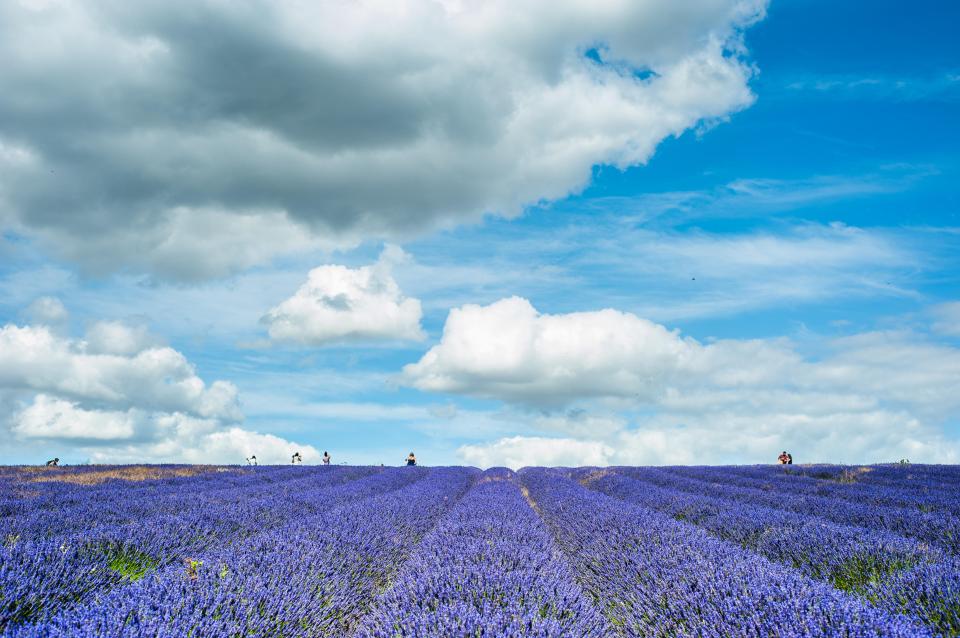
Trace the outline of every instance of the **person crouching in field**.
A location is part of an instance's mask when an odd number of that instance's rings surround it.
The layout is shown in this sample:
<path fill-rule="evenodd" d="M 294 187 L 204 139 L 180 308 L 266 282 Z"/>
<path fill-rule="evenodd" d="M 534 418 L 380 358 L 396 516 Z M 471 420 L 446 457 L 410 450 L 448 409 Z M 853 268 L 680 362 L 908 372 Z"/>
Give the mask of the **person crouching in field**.
<path fill-rule="evenodd" d="M 46 464 L 47 467 L 57 467 L 59 464 L 59 459 L 60 458 L 56 457 L 55 458 L 47 461 Z"/>
<path fill-rule="evenodd" d="M 415 456 L 413 452 L 412 453 L 411 451 L 406 460 L 406 465 L 409 466 L 415 466 L 416 464 L 416 460 Z"/>

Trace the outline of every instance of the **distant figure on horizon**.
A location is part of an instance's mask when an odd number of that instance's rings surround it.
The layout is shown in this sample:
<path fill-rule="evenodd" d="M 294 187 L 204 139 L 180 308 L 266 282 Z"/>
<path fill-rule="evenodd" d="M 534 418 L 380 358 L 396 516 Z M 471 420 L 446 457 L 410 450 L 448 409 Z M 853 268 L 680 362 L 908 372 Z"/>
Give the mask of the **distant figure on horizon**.
<path fill-rule="evenodd" d="M 329 466 L 331 462 L 331 457 L 327 451 L 324 451 L 324 453 L 322 459 L 323 464 Z"/>
<path fill-rule="evenodd" d="M 246 459 L 248 465 L 253 466 L 255 466 L 259 463 L 257 463 L 257 458 L 255 455 L 251 455 L 252 456 Z"/>
<path fill-rule="evenodd" d="M 788 453 L 787 456 L 788 458 L 787 463 L 788 465 L 792 465 L 793 464 L 793 460 L 792 455 Z"/>
<path fill-rule="evenodd" d="M 302 458 L 299 452 L 299 450 L 292 455 L 291 463 L 294 464 L 298 464 L 302 463 Z"/>
<path fill-rule="evenodd" d="M 409 466 L 415 466 L 416 464 L 416 459 L 414 453 L 411 451 L 406 460 L 406 465 Z"/>
<path fill-rule="evenodd" d="M 778 459 L 779 463 L 783 465 L 790 464 L 792 463 L 792 457 L 785 450 L 779 455 Z"/>
<path fill-rule="evenodd" d="M 47 461 L 46 464 L 47 467 L 57 467 L 59 464 L 59 459 L 60 458 L 56 457 L 55 458 Z"/>

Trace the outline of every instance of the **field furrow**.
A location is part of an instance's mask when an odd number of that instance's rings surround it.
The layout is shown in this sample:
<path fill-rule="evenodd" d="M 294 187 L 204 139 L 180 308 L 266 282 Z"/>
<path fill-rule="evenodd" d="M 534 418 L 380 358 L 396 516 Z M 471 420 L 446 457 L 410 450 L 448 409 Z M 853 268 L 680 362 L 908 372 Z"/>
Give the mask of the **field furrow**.
<path fill-rule="evenodd" d="M 806 495 L 786 495 L 775 491 L 737 486 L 723 482 L 723 474 L 717 474 L 704 470 L 695 479 L 659 468 L 625 468 L 621 470 L 628 475 L 659 485 L 693 493 L 708 493 L 712 496 L 733 502 L 764 506 L 812 517 L 817 517 L 840 524 L 887 531 L 899 535 L 914 538 L 940 547 L 954 554 L 960 553 L 960 519 L 943 514 L 914 511 L 851 502 L 840 499 Z"/>
<path fill-rule="evenodd" d="M 728 502 L 702 494 L 693 494 L 652 484 L 611 472 L 591 472 L 580 481 L 587 487 L 612 497 L 662 512 L 676 519 L 698 526 L 718 538 L 738 544 L 771 560 L 799 570 L 809 577 L 826 582 L 841 590 L 857 594 L 894 613 L 910 613 L 937 633 L 946 635 L 960 620 L 956 612 L 960 607 L 960 575 L 950 557 L 921 543 L 885 532 L 845 526 L 761 506 L 744 505 L 732 508 Z M 925 606 L 921 608 L 906 602 L 926 599 Z"/>
<path fill-rule="evenodd" d="M 409 471 L 405 468 L 339 474 L 337 478 L 326 475 L 327 469 L 316 468 L 315 487 L 309 480 L 297 480 L 299 491 L 294 497 L 287 483 L 281 484 L 284 489 L 271 497 L 263 496 L 249 503 L 242 492 L 225 501 L 209 501 L 200 494 L 194 503 L 175 514 L 163 513 L 151 515 L 138 522 L 95 527 L 87 533 L 75 532 L 34 541 L 17 539 L 0 547 L 0 589 L 8 600 L 0 610 L 0 629 L 10 623 L 34 622 L 81 604 L 114 588 L 128 586 L 150 573 L 173 565 L 176 572 L 188 560 L 203 561 L 207 553 L 222 550 L 252 537 L 266 534 L 308 516 L 299 512 L 332 512 L 366 499 L 384 495 L 423 479 L 427 472 L 418 468 Z M 304 502 L 312 505 L 300 510 Z"/>
<path fill-rule="evenodd" d="M 415 480 L 391 492 L 290 522 L 286 526 L 252 537 L 232 547 L 162 571 L 88 605 L 63 613 L 47 622 L 17 628 L 11 636 L 110 636 L 127 634 L 159 636 L 341 636 L 350 631 L 417 542 L 472 484 L 478 472 L 464 468 L 425 470 L 411 468 L 410 473 L 429 473 L 429 480 Z"/>
<path fill-rule="evenodd" d="M 570 566 L 553 544 L 544 524 L 525 499 L 511 470 L 497 469 L 487 471 L 465 497 L 448 513 L 417 548 L 390 588 L 382 595 L 356 635 L 365 638 L 388 638 L 394 636 L 607 636 L 612 630 L 577 584 Z"/>
<path fill-rule="evenodd" d="M 0 468 L 0 635 L 4 638 L 149 638 L 484 637 L 648 637 L 663 638 L 960 636 L 960 563 L 950 522 L 952 467 L 899 465 L 862 467 L 854 477 L 848 467 L 649 467 L 492 469 L 401 467 L 300 467 L 108 466 L 72 468 Z"/>
<path fill-rule="evenodd" d="M 557 542 L 578 569 L 583 587 L 599 601 L 605 601 L 607 616 L 626 636 L 918 636 L 930 634 L 906 617 L 889 614 L 856 597 L 819 583 L 734 545 L 713 538 L 701 530 L 653 511 L 593 492 L 551 470 L 528 469 L 519 474 L 552 531 Z"/>
<path fill-rule="evenodd" d="M 861 482 L 859 478 L 869 473 L 866 469 L 854 468 L 845 470 L 832 478 L 826 479 L 793 472 L 792 468 L 783 467 L 774 469 L 754 467 L 750 468 L 724 468 L 720 469 L 696 468 L 670 468 L 674 473 L 694 478 L 713 478 L 727 484 L 775 492 L 787 495 L 798 495 L 831 498 L 862 504 L 908 510 L 907 514 L 914 511 L 940 513 L 955 517 L 960 514 L 960 497 L 957 492 L 918 493 L 901 489 Z"/>

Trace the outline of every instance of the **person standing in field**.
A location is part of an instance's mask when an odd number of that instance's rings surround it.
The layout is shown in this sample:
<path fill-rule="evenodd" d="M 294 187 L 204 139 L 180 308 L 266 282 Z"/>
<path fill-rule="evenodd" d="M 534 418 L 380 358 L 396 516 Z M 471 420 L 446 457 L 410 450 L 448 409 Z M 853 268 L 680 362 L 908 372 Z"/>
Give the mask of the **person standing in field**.
<path fill-rule="evenodd" d="M 327 451 L 324 451 L 323 458 L 322 456 L 322 461 L 324 465 L 329 466 L 331 462 L 331 457 Z"/>
<path fill-rule="evenodd" d="M 781 465 L 787 465 L 791 460 L 790 456 L 785 450 L 779 455 L 778 460 Z"/>
<path fill-rule="evenodd" d="M 416 464 L 416 459 L 414 453 L 411 451 L 406 460 L 406 465 L 409 466 L 415 466 Z"/>

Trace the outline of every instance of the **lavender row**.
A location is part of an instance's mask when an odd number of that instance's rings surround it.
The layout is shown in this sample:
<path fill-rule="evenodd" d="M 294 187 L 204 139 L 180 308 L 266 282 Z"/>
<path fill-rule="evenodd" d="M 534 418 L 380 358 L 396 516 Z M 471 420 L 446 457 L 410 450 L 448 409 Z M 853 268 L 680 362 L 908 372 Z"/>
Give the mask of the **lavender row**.
<path fill-rule="evenodd" d="M 780 475 L 838 483 L 853 488 L 860 486 L 890 488 L 903 495 L 927 495 L 950 496 L 955 494 L 960 487 L 960 470 L 955 466 L 883 464 L 862 466 L 826 465 L 767 465 L 723 468 L 735 470 L 739 473 L 747 473 L 761 478 Z"/>
<path fill-rule="evenodd" d="M 960 514 L 960 496 L 955 492 L 905 490 L 900 486 L 877 485 L 858 481 L 855 477 L 869 473 L 858 469 L 845 469 L 836 480 L 818 479 L 814 474 L 797 473 L 787 467 L 748 467 L 727 468 L 675 468 L 675 472 L 686 475 L 691 469 L 695 476 L 710 476 L 721 482 L 747 487 L 777 491 L 793 495 L 807 495 L 865 503 L 881 507 L 889 507 L 927 512 L 937 512 L 956 517 Z"/>
<path fill-rule="evenodd" d="M 258 468 L 224 467 L 198 473 L 191 466 L 152 465 L 147 472 L 152 472 L 160 478 L 132 481 L 111 478 L 92 484 L 86 484 L 83 477 L 91 475 L 108 476 L 113 472 L 120 474 L 129 469 L 124 466 L 88 466 L 41 469 L 25 467 L 4 468 L 0 476 L 0 516 L 7 514 L 7 507 L 29 504 L 30 510 L 50 508 L 59 512 L 91 498 L 109 497 L 119 488 L 132 497 L 155 498 L 164 494 L 175 493 L 189 487 L 207 492 L 230 487 L 242 487 L 249 489 L 255 485 L 295 479 L 315 472 L 317 468 L 277 466 Z M 178 475 L 179 471 L 188 475 Z"/>
<path fill-rule="evenodd" d="M 31 621 L 48 617 L 66 608 L 84 603 L 94 596 L 143 577 L 149 572 L 180 564 L 188 557 L 196 558 L 213 548 L 225 548 L 253 534 L 276 529 L 301 515 L 289 503 L 289 495 L 278 492 L 273 498 L 282 516 L 257 516 L 261 509 L 246 502 L 242 497 L 212 505 L 200 498 L 194 506 L 175 515 L 166 514 L 123 525 L 102 526 L 91 532 L 34 541 L 21 539 L 0 548 L 0 630 L 9 623 Z M 395 468 L 362 476 L 357 480 L 331 485 L 319 484 L 317 489 L 307 490 L 298 497 L 300 502 L 312 500 L 314 512 L 335 510 L 364 499 L 400 489 L 424 478 L 428 472 L 421 468 Z"/>
<path fill-rule="evenodd" d="M 852 480 L 852 484 L 893 489 L 902 494 L 941 496 L 954 496 L 960 488 L 960 473 L 955 466 L 940 466 L 887 464 L 882 465 L 846 467 L 842 466 L 830 466 L 792 467 L 786 468 L 789 473 L 814 479 L 829 480 L 846 483 Z M 833 474 L 839 468 L 839 474 L 825 475 L 825 469 Z"/>
<path fill-rule="evenodd" d="M 883 507 L 809 495 L 789 495 L 774 491 L 736 486 L 719 482 L 720 478 L 710 468 L 691 468 L 683 470 L 684 476 L 667 469 L 645 468 L 617 468 L 624 473 L 643 480 L 693 493 L 700 493 L 709 488 L 713 496 L 734 502 L 765 506 L 823 519 L 841 524 L 879 530 L 885 530 L 898 535 L 914 538 L 936 545 L 954 554 L 960 552 L 960 536 L 956 532 L 960 523 L 956 518 L 941 513 L 911 512 L 896 508 Z"/>
<path fill-rule="evenodd" d="M 29 557 L 31 547 L 56 547 L 77 548 L 87 561 L 109 560 L 124 565 L 133 562 L 147 563 L 154 567 L 179 560 L 184 553 L 195 553 L 215 544 L 222 545 L 264 529 L 282 524 L 292 516 L 311 512 L 337 501 L 371 495 L 393 481 L 388 477 L 378 478 L 380 468 L 352 468 L 339 471 L 318 473 L 308 478 L 276 485 L 274 494 L 265 493 L 251 499 L 248 491 L 238 488 L 210 493 L 201 490 L 172 510 L 161 498 L 154 499 L 144 498 L 145 503 L 139 508 L 139 517 L 129 521 L 125 516 L 115 523 L 103 514 L 123 507 L 123 485 L 115 488 L 115 497 L 106 505 L 92 498 L 89 507 L 69 514 L 74 519 L 65 531 L 35 537 L 20 530 L 36 530 L 48 516 L 39 512 L 33 517 L 21 517 L 16 523 L 16 532 L 5 536 L 4 564 L 7 568 L 19 558 Z M 73 552 L 62 551 L 65 561 Z M 101 516 L 109 520 L 93 523 Z M 417 475 L 405 474 L 407 480 Z"/>
<path fill-rule="evenodd" d="M 45 617 L 65 607 L 81 603 L 95 595 L 143 576 L 146 572 L 179 562 L 187 555 L 194 555 L 214 546 L 225 546 L 258 530 L 270 529 L 290 518 L 255 516 L 260 510 L 240 496 L 232 501 L 213 506 L 203 498 L 202 492 L 195 504 L 174 515 L 163 514 L 129 524 L 99 526 L 90 531 L 36 541 L 20 540 L 5 545 L 0 552 L 0 591 L 6 592 L 0 608 L 0 629 L 8 622 Z M 424 475 L 418 472 L 402 473 L 394 470 L 343 486 L 307 492 L 327 507 L 334 507 L 387 490 L 396 489 Z M 273 498 L 279 505 L 288 500 L 277 496 Z"/>
<path fill-rule="evenodd" d="M 15 507 L 7 507 L 7 515 L 0 518 L 0 533 L 5 538 L 12 536 L 23 538 L 52 538 L 78 531 L 87 532 L 93 527 L 142 521 L 146 518 L 160 514 L 176 514 L 188 508 L 215 506 L 219 502 L 234 502 L 241 498 L 246 502 L 263 504 L 268 507 L 275 502 L 278 485 L 283 485 L 288 493 L 294 495 L 319 483 L 334 484 L 371 474 L 377 468 L 311 468 L 306 473 L 298 468 L 271 468 L 272 472 L 262 472 L 246 477 L 246 481 L 236 482 L 236 477 L 211 479 L 196 477 L 149 481 L 147 485 L 115 481 L 97 486 L 61 484 L 39 497 L 17 499 Z"/>
<path fill-rule="evenodd" d="M 356 635 L 366 638 L 449 636 L 527 636 L 532 637 L 571 636 L 586 637 L 611 635 L 612 629 L 575 582 L 570 567 L 555 548 L 541 519 L 524 499 L 509 470 L 497 469 L 485 472 L 478 483 L 421 543 L 390 589 L 384 593 Z"/>
<path fill-rule="evenodd" d="M 858 598 L 806 578 L 795 572 L 659 513 L 592 492 L 574 482 L 548 470 L 532 468 L 521 471 L 520 476 L 564 552 L 577 565 L 584 587 L 599 601 L 605 601 L 607 615 L 624 636 L 923 636 L 931 633 L 904 617 L 884 612 Z"/>
<path fill-rule="evenodd" d="M 791 466 L 786 469 L 795 474 L 829 480 L 848 480 L 852 477 L 856 481 L 869 484 L 890 486 L 900 488 L 928 490 L 955 490 L 960 488 L 960 465 L 927 465 L 894 463 L 888 464 L 860 466 L 826 465 Z M 765 466 L 769 470 L 781 469 L 774 466 Z"/>
<path fill-rule="evenodd" d="M 910 613 L 940 635 L 947 635 L 960 621 L 960 573 L 947 557 L 923 544 L 882 532 L 844 526 L 764 507 L 744 504 L 732 509 L 730 503 L 710 496 L 709 488 L 702 494 L 691 494 L 608 472 L 596 472 L 584 480 L 587 486 L 606 495 L 666 513 L 675 518 L 698 526 L 719 538 L 742 545 L 772 560 L 798 569 L 809 577 L 826 581 L 840 589 L 857 593 L 895 613 Z M 926 598 L 923 607 L 908 603 Z"/>
<path fill-rule="evenodd" d="M 8 634 L 16 637 L 61 636 L 188 636 L 339 636 L 348 634 L 414 545 L 473 482 L 476 471 L 455 468 L 431 470 L 429 480 L 419 480 L 394 492 L 300 519 L 179 567 L 171 567 L 82 607 L 74 608 L 46 622 L 17 628 Z"/>

